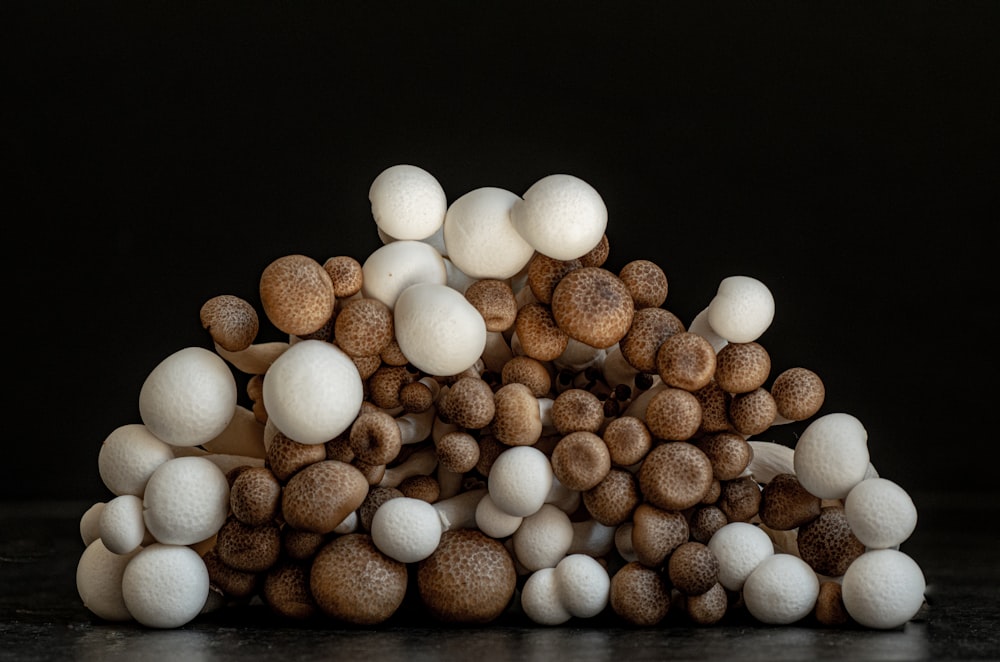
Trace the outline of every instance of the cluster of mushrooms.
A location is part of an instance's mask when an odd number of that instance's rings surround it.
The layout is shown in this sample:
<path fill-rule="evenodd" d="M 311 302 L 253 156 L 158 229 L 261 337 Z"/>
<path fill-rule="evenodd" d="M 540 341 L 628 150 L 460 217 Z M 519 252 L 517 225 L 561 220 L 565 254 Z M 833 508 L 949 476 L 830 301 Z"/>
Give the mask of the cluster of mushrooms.
<path fill-rule="evenodd" d="M 356 626 L 379 625 L 412 606 L 443 624 L 488 624 L 507 614 L 546 627 L 601 617 L 629 626 L 655 626 L 672 614 L 680 622 L 708 626 L 738 611 L 762 623 L 899 628 L 923 606 L 926 584 L 919 565 L 899 548 L 916 526 L 915 504 L 899 485 L 878 475 L 870 461 L 866 428 L 849 413 L 819 414 L 826 396 L 822 379 L 807 367 L 792 366 L 772 376 L 771 356 L 758 340 L 774 319 L 774 300 L 766 285 L 751 276 L 731 275 L 689 325 L 665 308 L 668 278 L 653 261 L 638 259 L 610 272 L 606 206 L 594 187 L 571 174 L 544 176 L 521 196 L 497 187 L 478 188 L 450 202 L 434 176 L 413 165 L 395 165 L 379 173 L 368 192 L 381 246 L 363 261 L 339 254 L 322 262 L 300 253 L 276 258 L 260 275 L 260 307 L 287 341 L 258 342 L 259 312 L 244 299 L 223 293 L 203 303 L 199 318 L 211 341 L 175 352 L 150 371 L 139 393 L 140 421 L 113 429 L 101 446 L 97 465 L 111 497 L 88 508 L 79 522 L 85 548 L 78 563 L 77 588 L 84 605 L 100 619 L 173 629 L 226 606 L 260 604 L 290 622 L 323 619 Z M 793 422 L 806 426 L 793 447 L 761 438 L 772 426 Z M 243 377 L 249 408 L 240 404 L 237 376 Z"/>

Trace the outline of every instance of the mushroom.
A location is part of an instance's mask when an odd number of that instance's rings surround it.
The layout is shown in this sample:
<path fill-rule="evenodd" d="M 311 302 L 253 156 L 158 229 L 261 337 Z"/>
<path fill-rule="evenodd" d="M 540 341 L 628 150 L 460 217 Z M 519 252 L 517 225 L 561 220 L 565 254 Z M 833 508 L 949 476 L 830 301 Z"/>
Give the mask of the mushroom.
<path fill-rule="evenodd" d="M 699 430 L 702 418 L 701 406 L 696 397 L 689 391 L 664 385 L 662 388 L 645 392 L 650 394 L 642 418 L 652 435 L 657 439 L 669 441 L 685 441 L 691 439 Z M 625 411 L 626 415 L 640 416 L 630 407 Z"/>
<path fill-rule="evenodd" d="M 803 526 L 820 515 L 823 500 L 804 489 L 793 473 L 782 473 L 777 475 L 763 486 L 759 511 L 761 522 L 770 528 L 780 531 L 788 531 Z"/>
<path fill-rule="evenodd" d="M 360 292 L 363 280 L 363 272 L 361 263 L 352 256 L 344 255 L 337 255 L 324 260 L 323 267 L 330 277 L 334 290 L 334 294 L 337 299 L 348 299 L 356 295 Z"/>
<path fill-rule="evenodd" d="M 324 460 L 310 465 L 300 470 L 289 479 L 282 493 L 281 511 L 287 523 L 295 528 L 318 533 L 328 533 L 333 531 L 347 516 L 361 505 L 368 493 L 368 482 L 360 470 L 349 464 L 336 460 Z"/>
<path fill-rule="evenodd" d="M 602 401 L 596 395 L 589 391 L 581 388 L 571 388 L 561 392 L 554 398 L 550 414 L 552 423 L 559 433 L 565 435 L 578 431 L 584 431 L 596 434 L 604 424 L 604 410 Z"/>
<path fill-rule="evenodd" d="M 448 206 L 445 193 L 438 180 L 430 173 L 420 167 L 408 164 L 398 164 L 386 168 L 373 180 L 368 193 L 373 218 L 380 231 L 398 240 L 416 240 L 425 239 L 435 234 L 442 226 Z"/>
<path fill-rule="evenodd" d="M 819 516 L 798 527 L 796 539 L 798 555 L 819 574 L 830 577 L 842 576 L 850 564 L 865 551 L 865 546 L 853 533 L 846 519 L 843 506 L 822 506 Z"/>
<path fill-rule="evenodd" d="M 747 609 L 752 616 L 762 623 L 776 625 L 785 625 L 794 623 L 803 619 L 813 611 L 819 594 L 819 581 L 814 571 L 805 561 L 791 554 L 777 553 L 762 560 L 747 578 L 743 586 L 742 595 Z"/>
<path fill-rule="evenodd" d="M 199 314 L 202 326 L 210 333 L 214 343 L 232 352 L 240 351 L 248 347 L 256 337 L 259 330 L 259 319 L 253 306 L 243 298 L 233 295 L 217 295 L 206 301 L 202 306 Z"/>
<path fill-rule="evenodd" d="M 356 458 L 369 464 L 378 465 L 388 464 L 396 459 L 402 446 L 402 433 L 399 425 L 394 417 L 382 410 L 371 410 L 360 414 L 351 425 L 349 437 L 352 450 Z"/>
<path fill-rule="evenodd" d="M 499 508 L 488 493 L 478 501 L 475 516 L 476 527 L 484 533 L 494 539 L 502 539 L 512 535 L 520 526 L 525 517 L 510 514 Z"/>
<path fill-rule="evenodd" d="M 616 614 L 628 623 L 639 626 L 653 626 L 659 624 L 669 613 L 671 602 L 670 584 L 662 573 L 656 569 L 647 567 L 636 561 L 625 563 L 611 578 L 609 597 L 609 605 Z"/>
<path fill-rule="evenodd" d="M 168 444 L 157 437 L 143 424 L 134 423 L 120 426 L 114 429 L 104 440 L 98 453 L 98 468 L 100 477 L 106 488 L 116 495 L 130 494 L 141 496 L 148 480 L 157 467 L 174 457 L 172 449 Z"/>
<path fill-rule="evenodd" d="M 142 544 L 151 542 L 147 532 L 143 517 L 143 499 L 134 495 L 126 494 L 117 496 L 106 503 L 101 512 L 98 526 L 99 536 L 108 550 L 116 554 L 128 554 L 139 549 Z"/>
<path fill-rule="evenodd" d="M 700 449 L 688 442 L 679 441 L 675 442 L 661 442 L 651 450 L 641 464 L 638 475 L 640 491 L 649 503 L 663 509 L 677 511 L 689 508 L 700 502 L 713 481 L 713 469 L 709 459 Z"/>
<path fill-rule="evenodd" d="M 143 498 L 143 516 L 146 527 L 157 542 L 179 545 L 190 545 L 207 539 L 215 535 L 224 522 L 229 512 L 229 484 L 223 471 L 213 461 L 197 456 L 175 458 L 160 465 L 149 478 Z"/>
<path fill-rule="evenodd" d="M 565 350 L 569 342 L 569 336 L 556 322 L 549 306 L 538 302 L 533 302 L 520 306 L 514 325 L 514 334 L 511 341 L 512 347 L 516 344 L 523 354 L 540 361 L 551 361 L 559 357 Z"/>
<path fill-rule="evenodd" d="M 491 426 L 492 434 L 503 444 L 509 446 L 531 446 L 537 442 L 543 431 L 543 426 L 539 402 L 528 386 L 514 381 L 498 389 L 494 395 L 495 413 Z"/>
<path fill-rule="evenodd" d="M 667 565 L 667 573 L 672 586 L 687 596 L 698 595 L 706 592 L 718 583 L 719 569 L 719 561 L 709 547 L 703 543 L 695 541 L 687 541 L 678 546 L 670 555 Z"/>
<path fill-rule="evenodd" d="M 361 293 L 362 297 L 375 299 L 383 303 L 390 309 L 394 309 L 398 298 L 403 291 L 412 285 L 419 283 L 429 283 L 443 286 L 447 286 L 448 274 L 444 258 L 435 248 L 421 241 L 403 240 L 383 245 L 371 253 L 363 263 L 363 279 Z"/>
<path fill-rule="evenodd" d="M 640 496 L 637 477 L 632 472 L 617 468 L 612 468 L 599 483 L 583 492 L 582 501 L 587 511 L 596 521 L 609 526 L 617 526 L 628 520 L 640 502 Z"/>
<path fill-rule="evenodd" d="M 416 587 L 421 601 L 433 617 L 442 622 L 456 624 L 484 624 L 494 621 L 506 610 L 514 595 L 517 579 L 514 563 L 509 553 L 500 542 L 475 529 L 453 529 L 443 533 L 437 549 L 429 557 L 417 563 Z"/>
<path fill-rule="evenodd" d="M 237 389 L 235 379 L 228 365 L 216 354 L 204 348 L 191 346 L 176 351 L 161 361 L 146 377 L 139 392 L 139 412 L 142 422 L 153 435 L 172 446 L 195 446 L 212 440 L 228 426 L 233 416 L 237 402 Z"/>
<path fill-rule="evenodd" d="M 562 605 L 558 588 L 558 581 L 554 567 L 539 569 L 529 575 L 522 588 L 520 598 L 520 605 L 523 612 L 530 620 L 537 624 L 553 626 L 565 623 L 571 619 L 572 615 L 566 607 Z"/>
<path fill-rule="evenodd" d="M 757 517 L 761 498 L 761 488 L 750 476 L 738 478 L 721 482 L 720 496 L 715 501 L 726 516 L 729 522 L 749 521 Z"/>
<path fill-rule="evenodd" d="M 570 337 L 593 348 L 607 348 L 619 342 L 627 333 L 632 323 L 635 310 L 634 303 L 626 286 L 614 273 L 601 267 L 582 267 L 571 271 L 560 279 L 552 293 L 551 312 L 556 325 Z"/>
<path fill-rule="evenodd" d="M 637 309 L 634 314 L 631 326 L 619 343 L 620 349 L 625 360 L 637 370 L 647 373 L 657 373 L 657 352 L 665 340 L 675 334 L 685 331 L 683 322 L 673 313 L 663 308 L 651 307 Z"/>
<path fill-rule="evenodd" d="M 526 275 L 527 290 L 533 295 L 535 301 L 547 305 L 551 304 L 553 291 L 562 277 L 571 271 L 583 266 L 579 259 L 565 260 L 556 259 L 540 253 L 535 253 L 527 264 Z"/>
<path fill-rule="evenodd" d="M 314 616 L 317 610 L 317 606 L 310 592 L 310 565 L 292 560 L 286 560 L 278 563 L 265 573 L 260 591 L 263 600 L 273 612 L 285 618 L 300 620 L 306 620 Z"/>
<path fill-rule="evenodd" d="M 246 524 L 253 526 L 263 525 L 275 520 L 279 512 L 282 485 L 276 476 L 269 467 L 250 467 L 240 472 L 232 482 L 230 488 L 230 507 L 232 515 Z"/>
<path fill-rule="evenodd" d="M 483 353 L 486 345 L 486 327 L 483 318 L 472 304 L 460 293 L 444 285 L 431 282 L 423 282 L 409 286 L 399 295 L 394 312 L 396 339 L 402 352 L 415 367 L 427 374 L 445 376 L 456 375 L 474 365 Z"/>
<path fill-rule="evenodd" d="M 386 556 L 375 546 L 370 535 L 363 533 L 352 533 L 336 537 L 325 544 L 312 561 L 309 576 L 309 589 L 317 606 L 326 615 L 340 621 L 357 625 L 372 625 L 385 622 L 399 609 L 404 600 L 408 583 L 408 570 L 406 564 Z"/>
<path fill-rule="evenodd" d="M 231 515 L 218 532 L 214 548 L 221 561 L 229 567 L 243 572 L 256 573 L 265 571 L 274 565 L 279 559 L 282 546 L 280 528 L 275 522 L 254 526 L 246 524 Z"/>
<path fill-rule="evenodd" d="M 915 616 L 923 604 L 926 582 L 919 565 L 907 554 L 895 549 L 868 550 L 853 562 L 844 574 L 842 584 L 842 598 L 848 614 L 857 622 L 866 627 L 881 629 L 893 629 L 903 625 Z"/>
<path fill-rule="evenodd" d="M 752 391 L 734 395 L 730 401 L 729 410 L 729 417 L 734 429 L 747 437 L 760 434 L 769 429 L 776 419 L 777 411 L 775 401 L 769 392 L 761 386 Z"/>
<path fill-rule="evenodd" d="M 644 259 L 636 259 L 625 264 L 618 273 L 619 277 L 626 286 L 637 308 L 656 308 L 662 305 L 666 299 L 668 292 L 668 281 L 662 268 L 654 262 Z"/>
<path fill-rule="evenodd" d="M 716 359 L 715 380 L 723 390 L 729 393 L 748 393 L 762 386 L 769 377 L 771 368 L 770 355 L 762 345 L 756 342 L 740 343 L 731 342 L 719 350 Z"/>
<path fill-rule="evenodd" d="M 334 324 L 334 336 L 337 346 L 352 357 L 363 357 L 378 356 L 394 337 L 393 312 L 386 304 L 378 299 L 361 297 L 347 301 L 336 317 Z"/>
<path fill-rule="evenodd" d="M 738 275 L 724 278 L 720 283 L 716 294 L 707 307 L 707 321 L 713 331 L 729 342 L 746 343 L 757 340 L 768 328 L 773 320 L 775 307 L 773 295 L 764 283 L 752 277 Z"/>
<path fill-rule="evenodd" d="M 573 540 L 566 555 L 579 554 L 586 554 L 600 560 L 606 559 L 615 549 L 615 534 L 618 527 L 611 525 L 606 525 L 594 519 L 573 520 Z"/>
<path fill-rule="evenodd" d="M 412 476 L 421 475 L 429 475 L 439 466 L 434 446 L 430 444 L 414 451 L 403 462 L 387 467 L 382 477 L 376 483 L 383 486 L 398 487 L 402 481 Z"/>
<path fill-rule="evenodd" d="M 260 276 L 259 289 L 263 311 L 270 322 L 278 329 L 290 335 L 303 336 L 317 331 L 333 316 L 335 299 L 332 282 L 328 273 L 319 262 L 305 255 L 293 254 L 279 257 L 266 266 Z"/>
<path fill-rule="evenodd" d="M 837 580 L 820 580 L 819 590 L 814 611 L 814 615 L 818 624 L 829 626 L 842 626 L 847 624 L 850 618 L 844 605 L 842 597 L 842 586 Z"/>
<path fill-rule="evenodd" d="M 488 488 L 491 499 L 500 510 L 514 516 L 526 517 L 538 511 L 544 503 L 551 489 L 553 478 L 552 468 L 548 458 L 539 450 L 531 446 L 514 446 L 504 450 L 494 461 L 488 475 Z"/>
<path fill-rule="evenodd" d="M 659 568 L 677 547 L 688 540 L 690 531 L 685 516 L 678 511 L 661 509 L 648 503 L 640 503 L 635 510 L 632 519 L 631 538 L 632 548 L 638 561 L 644 565 L 654 568 Z"/>
<path fill-rule="evenodd" d="M 916 527 L 917 519 L 917 510 L 909 494 L 898 484 L 888 479 L 877 477 L 864 479 L 851 489 L 844 501 L 844 514 L 852 532 L 868 549 L 891 548 L 898 546 L 908 539 Z"/>
<path fill-rule="evenodd" d="M 700 335 L 689 331 L 680 331 L 669 336 L 661 343 L 656 354 L 656 368 L 658 374 L 666 385 L 693 392 L 705 387 L 712 379 L 715 373 L 717 364 L 716 352 L 710 343 Z"/>
<path fill-rule="evenodd" d="M 610 454 L 606 445 L 600 436 L 588 430 L 578 430 L 567 434 L 555 445 L 550 460 L 554 477 L 562 484 L 573 491 L 582 491 L 589 490 L 597 485 L 607 476 L 612 464 Z"/>
<path fill-rule="evenodd" d="M 731 395 L 722 390 L 713 379 L 705 386 L 693 392 L 693 393 L 701 408 L 702 418 L 698 433 L 711 435 L 715 433 L 734 430 L 730 418 L 730 407 Z"/>
<path fill-rule="evenodd" d="M 472 377 L 466 376 L 458 379 L 443 393 L 438 402 L 437 415 L 445 421 L 466 429 L 480 429 L 486 427 L 494 418 L 496 411 L 495 395 L 489 384 L 479 377 Z"/>
<path fill-rule="evenodd" d="M 573 618 L 591 618 L 601 613 L 608 604 L 610 598 L 611 580 L 606 569 L 594 558 L 585 554 L 572 554 L 564 557 L 554 568 L 543 568 L 531 574 L 523 587 L 521 598 L 521 608 L 533 622 L 544 625 L 559 625 Z"/>
<path fill-rule="evenodd" d="M 476 279 L 507 279 L 519 273 L 528 263 L 534 253 L 534 248 L 515 229 L 511 219 L 511 208 L 521 198 L 512 192 L 496 187 L 483 187 L 469 191 L 452 202 L 448 208 L 443 221 L 443 236 L 449 257 L 461 271 Z"/>
<path fill-rule="evenodd" d="M 607 209 L 600 195 L 590 184 L 579 178 L 568 174 L 552 174 L 539 179 L 526 190 L 521 200 L 515 201 L 510 210 L 510 219 L 516 231 L 538 252 L 559 260 L 569 260 L 579 258 L 593 249 L 603 239 L 608 217 Z"/>
<path fill-rule="evenodd" d="M 570 517 L 562 510 L 551 504 L 543 504 L 539 510 L 525 517 L 512 536 L 514 555 L 518 563 L 530 572 L 546 567 L 554 567 L 565 557 L 573 542 L 574 530 Z"/>
<path fill-rule="evenodd" d="M 621 415 L 610 421 L 603 430 L 602 437 L 611 456 L 612 463 L 617 466 L 627 467 L 638 464 L 646 455 L 653 446 L 653 438 L 647 426 L 640 418 L 629 415 Z"/>
<path fill-rule="evenodd" d="M 346 430 L 357 416 L 364 398 L 363 385 L 355 364 L 345 352 L 331 344 L 320 340 L 303 340 L 293 345 L 272 364 L 263 383 L 263 399 L 269 418 L 276 428 L 295 441 L 305 444 L 323 444 Z"/>
<path fill-rule="evenodd" d="M 722 584 L 716 583 L 706 592 L 696 595 L 685 596 L 683 601 L 685 610 L 689 618 L 698 625 L 711 625 L 719 622 L 726 615 L 729 604 L 729 596 Z"/>
<path fill-rule="evenodd" d="M 121 590 L 125 606 L 133 618 L 141 624 L 151 628 L 171 629 L 180 627 L 190 622 L 201 612 L 208 599 L 210 584 L 206 565 L 197 552 L 186 545 L 154 543 L 143 548 L 129 560 L 122 575 Z"/>
<path fill-rule="evenodd" d="M 732 432 L 720 432 L 700 437 L 694 444 L 709 458 L 712 465 L 714 478 L 723 481 L 733 480 L 742 475 L 749 465 L 753 456 L 753 448 L 743 436 Z"/>
<path fill-rule="evenodd" d="M 269 443 L 266 455 L 267 466 L 280 482 L 287 481 L 294 474 L 305 467 L 328 458 L 328 451 L 324 444 L 304 444 L 291 439 L 283 433 L 277 432 Z"/>
<path fill-rule="evenodd" d="M 708 542 L 708 547 L 715 555 L 719 562 L 719 582 L 729 591 L 738 591 L 742 589 L 745 581 L 762 561 L 774 554 L 774 546 L 767 534 L 758 526 L 745 522 L 730 522 L 718 529 Z"/>
<path fill-rule="evenodd" d="M 607 234 L 603 234 L 601 238 L 593 248 L 579 258 L 582 266 L 602 266 L 607 260 L 610 254 L 610 243 Z"/>
<path fill-rule="evenodd" d="M 723 511 L 715 504 L 703 504 L 695 507 L 690 516 L 689 526 L 691 539 L 700 542 L 707 543 L 716 532 L 728 523 L 728 519 Z"/>
<path fill-rule="evenodd" d="M 126 554 L 118 554 L 108 549 L 99 537 L 88 543 L 78 562 L 76 572 L 76 585 L 78 594 L 84 606 L 98 618 L 113 622 L 125 622 L 134 619 L 125 603 L 122 591 L 122 579 L 125 569 L 131 560 L 139 551 L 138 549 Z"/>
<path fill-rule="evenodd" d="M 441 521 L 434 506 L 423 500 L 406 496 L 404 492 L 404 496 L 386 501 L 375 511 L 371 521 L 371 540 L 383 554 L 403 563 L 413 563 L 428 557 L 437 548 L 442 532 Z"/>
<path fill-rule="evenodd" d="M 820 377 L 814 372 L 806 368 L 794 367 L 785 370 L 777 376 L 772 384 L 770 392 L 775 401 L 778 417 L 776 423 L 805 420 L 816 414 L 820 409 L 825 399 L 825 386 Z"/>
<path fill-rule="evenodd" d="M 844 413 L 831 413 L 816 419 L 805 428 L 795 446 L 793 460 L 794 472 L 805 490 L 823 499 L 844 499 L 850 490 L 865 478 L 868 471 L 870 458 L 867 443 L 867 432 L 857 417 Z"/>
<path fill-rule="evenodd" d="M 525 355 L 513 357 L 505 363 L 501 371 L 501 382 L 503 386 L 512 383 L 521 383 L 527 386 L 535 397 L 544 397 L 552 390 L 552 377 L 545 363 Z"/>
<path fill-rule="evenodd" d="M 80 519 L 79 526 L 81 540 L 85 547 L 95 540 L 100 538 L 100 517 L 107 503 L 103 501 L 99 501 L 94 503 L 84 511 Z"/>

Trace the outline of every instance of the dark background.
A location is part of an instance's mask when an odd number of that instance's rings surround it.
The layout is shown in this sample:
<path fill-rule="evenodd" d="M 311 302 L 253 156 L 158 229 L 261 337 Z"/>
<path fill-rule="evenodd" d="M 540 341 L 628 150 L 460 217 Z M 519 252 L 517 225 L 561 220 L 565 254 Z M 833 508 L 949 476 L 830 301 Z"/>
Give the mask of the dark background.
<path fill-rule="evenodd" d="M 138 421 L 138 393 L 145 376 L 161 359 L 187 345 L 211 346 L 198 318 L 201 303 L 215 294 L 234 293 L 257 303 L 258 275 L 270 261 L 287 253 L 364 258 L 379 245 L 366 194 L 379 171 L 400 162 L 421 166 L 437 177 L 451 200 L 474 188 L 496 185 L 520 194 L 545 174 L 571 173 L 593 184 L 608 205 L 612 269 L 638 257 L 657 261 L 670 279 L 667 307 L 688 322 L 708 303 L 722 277 L 743 273 L 764 280 L 777 300 L 776 322 L 760 341 L 770 351 L 775 372 L 799 364 L 818 371 L 828 386 L 824 412 L 849 411 L 864 422 L 874 465 L 918 499 L 996 499 L 996 231 L 1000 124 L 997 2 L 789 3 L 733 2 L 286 3 L 52 2 L 5 2 L 3 150 L 8 162 L 4 296 L 7 343 L 5 448 L 0 465 L 0 498 L 105 500 L 96 463 L 101 442 L 117 426 Z M 266 325 L 260 340 L 283 339 Z"/>

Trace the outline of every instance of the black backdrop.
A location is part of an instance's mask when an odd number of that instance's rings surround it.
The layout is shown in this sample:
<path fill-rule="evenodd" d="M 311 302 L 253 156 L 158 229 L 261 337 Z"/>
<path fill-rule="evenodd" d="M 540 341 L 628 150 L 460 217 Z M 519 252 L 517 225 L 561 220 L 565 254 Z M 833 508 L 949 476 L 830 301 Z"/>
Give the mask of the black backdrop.
<path fill-rule="evenodd" d="M 875 467 L 914 493 L 995 494 L 995 332 L 998 322 L 995 276 L 999 127 L 997 2 L 789 3 L 727 2 L 289 3 L 47 2 L 5 2 L 4 154 L 8 157 L 5 280 L 7 344 L 5 447 L 0 493 L 4 498 L 104 500 L 97 468 L 99 445 L 116 426 L 138 421 L 138 391 L 147 373 L 165 356 L 187 345 L 210 346 L 197 316 L 206 298 L 228 292 L 256 302 L 258 277 L 265 264 L 284 254 L 367 256 L 378 245 L 367 199 L 368 184 L 384 168 L 401 162 L 419 165 L 438 177 L 450 200 L 479 186 L 500 186 L 520 194 L 542 175 L 577 174 L 599 190 L 609 209 L 610 268 L 641 256 L 662 265 L 671 283 L 666 306 L 688 322 L 709 301 L 722 277 L 741 273 L 762 279 L 776 296 L 776 322 L 762 339 L 776 370 L 800 364 L 818 371 L 828 385 L 825 412 L 847 411 L 864 422 Z M 261 339 L 281 337 L 265 326 Z"/>

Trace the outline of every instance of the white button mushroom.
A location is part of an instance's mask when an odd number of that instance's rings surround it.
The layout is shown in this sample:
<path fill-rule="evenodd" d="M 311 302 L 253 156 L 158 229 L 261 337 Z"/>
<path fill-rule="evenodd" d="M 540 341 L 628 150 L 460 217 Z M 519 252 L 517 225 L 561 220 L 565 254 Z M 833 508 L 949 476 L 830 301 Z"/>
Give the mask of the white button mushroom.
<path fill-rule="evenodd" d="M 870 455 L 867 445 L 867 432 L 857 417 L 844 413 L 831 413 L 816 419 L 805 428 L 795 446 L 793 458 L 794 471 L 802 486 L 809 492 L 823 499 L 844 499 L 851 489 L 865 478 L 869 468 Z"/>
<path fill-rule="evenodd" d="M 405 289 L 397 299 L 394 312 L 394 324 L 399 348 L 415 368 L 429 374 L 439 376 L 457 375 L 475 364 L 482 355 L 486 345 L 487 331 L 482 315 L 461 293 L 442 284 L 430 283 L 418 283 Z"/>
<path fill-rule="evenodd" d="M 923 603 L 926 586 L 925 579 L 919 566 L 908 554 L 892 549 L 866 551 L 850 565 L 843 578 L 842 587 L 842 598 L 849 615 L 863 626 L 881 629 L 890 629 L 902 626 L 916 615 Z"/>
<path fill-rule="evenodd" d="M 363 281 L 361 293 L 364 298 L 374 298 L 393 310 L 400 294 L 411 285 L 418 283 L 433 283 L 446 286 L 448 279 L 447 267 L 443 257 L 434 247 L 422 242 L 403 240 L 386 244 L 372 252 L 362 265 Z"/>
<path fill-rule="evenodd" d="M 141 419 L 151 433 L 168 444 L 176 446 L 194 446 L 210 441 L 227 428 L 234 414 L 237 401 L 237 386 L 230 368 L 220 356 L 202 347 L 187 347 L 172 354 L 159 363 L 149 374 L 142 385 L 139 396 L 139 411 Z"/>
<path fill-rule="evenodd" d="M 784 552 L 772 555 L 760 562 L 744 583 L 742 593 L 747 609 L 755 618 L 763 623 L 777 625 L 794 623 L 806 617 L 813 611 L 819 592 L 819 580 L 814 570 L 799 557 Z"/>
<path fill-rule="evenodd" d="M 610 592 L 610 577 L 605 567 L 592 556 L 584 554 L 572 554 L 567 556 L 556 565 L 555 572 L 561 604 L 576 618 L 592 618 L 601 613 L 608 603 Z"/>
<path fill-rule="evenodd" d="M 538 511 L 524 518 L 521 524 L 513 534 L 512 539 L 515 558 L 526 570 L 533 571 L 546 567 L 555 567 L 566 555 L 573 541 L 574 529 L 569 516 L 562 510 L 551 504 L 544 504 Z"/>
<path fill-rule="evenodd" d="M 443 229 L 446 248 L 450 260 L 467 276 L 477 279 L 508 279 L 519 273 L 528 263 L 534 253 L 534 248 L 515 230 L 510 217 L 511 206 L 521 198 L 510 191 L 493 187 L 483 187 L 468 192 L 451 203 L 445 216 Z"/>
<path fill-rule="evenodd" d="M 496 539 L 502 539 L 512 535 L 520 526 L 524 518 L 519 516 L 511 515 L 499 508 L 488 493 L 478 502 L 475 517 L 476 527 L 489 536 Z"/>
<path fill-rule="evenodd" d="M 754 278 L 746 276 L 730 276 L 721 281 L 716 294 L 707 308 L 707 322 L 714 332 L 729 342 L 744 343 L 756 340 L 768 329 L 773 319 L 775 308 L 773 296 L 765 284 Z"/>
<path fill-rule="evenodd" d="M 596 190 L 588 183 L 577 177 L 566 174 L 554 174 L 542 178 L 530 186 L 521 200 L 515 202 L 511 209 L 511 220 L 518 233 L 540 253 L 558 260 L 570 260 L 580 258 L 599 244 L 606 230 L 608 215 L 604 201 Z"/>
<path fill-rule="evenodd" d="M 147 535 L 143 514 L 143 500 L 138 496 L 128 494 L 118 496 L 108 501 L 101 513 L 99 524 L 99 536 L 109 551 L 118 554 L 127 554 L 136 550 L 140 547 Z"/>
<path fill-rule="evenodd" d="M 769 536 L 758 526 L 744 522 L 730 522 L 716 531 L 709 540 L 708 546 L 719 561 L 719 582 L 726 588 L 732 591 L 737 591 L 743 588 L 744 582 L 763 560 L 774 554 L 774 546 Z"/>
<path fill-rule="evenodd" d="M 898 484 L 888 479 L 876 477 L 863 480 L 851 489 L 844 502 L 844 513 L 849 526 L 857 538 L 869 549 L 893 548 L 907 540 L 914 530 L 917 522 L 917 510 L 909 494 Z"/>
<path fill-rule="evenodd" d="M 170 445 L 158 438 L 143 424 L 126 424 L 115 429 L 105 438 L 98 455 L 98 466 L 100 477 L 107 488 L 115 495 L 131 494 L 138 496 L 142 495 L 149 477 L 158 466 L 174 457 L 173 450 Z"/>
<path fill-rule="evenodd" d="M 553 480 L 552 468 L 548 458 L 543 452 L 532 446 L 514 446 L 506 449 L 495 459 L 488 475 L 488 488 L 491 499 L 498 508 L 510 515 L 524 517 L 534 514 L 543 506 L 550 492 Z"/>
<path fill-rule="evenodd" d="M 394 559 L 403 563 L 414 563 L 430 556 L 438 545 L 442 532 L 442 523 L 437 511 L 432 504 L 420 499 L 403 496 L 388 500 L 375 511 L 371 523 L 371 531 L 372 541 L 381 552 Z"/>
<path fill-rule="evenodd" d="M 356 365 L 346 353 L 330 343 L 319 340 L 303 340 L 293 345 L 272 364 L 263 383 L 263 399 L 270 423 L 291 439 L 302 444 L 322 444 L 334 438 L 347 429 L 357 416 L 364 398 L 363 384 Z"/>
<path fill-rule="evenodd" d="M 527 617 L 534 622 L 541 625 L 560 625 L 570 620 L 573 616 L 562 604 L 558 588 L 559 581 L 553 568 L 540 569 L 531 574 L 526 581 L 523 587 L 520 598 L 521 608 Z"/>
<path fill-rule="evenodd" d="M 138 552 L 128 563 L 122 577 L 122 595 L 128 611 L 137 622 L 152 628 L 175 628 L 183 626 L 195 618 L 206 604 L 210 587 L 207 567 L 197 552 L 188 546 L 154 543 Z"/>
<path fill-rule="evenodd" d="M 216 464 L 204 457 L 189 456 L 176 458 L 160 465 L 150 478 L 144 496 L 144 518 L 147 529 L 158 542 L 182 545 L 189 545 L 203 541 L 216 534 L 224 523 L 229 511 L 229 485 L 226 476 Z"/>
<path fill-rule="evenodd" d="M 102 540 L 98 537 L 88 544 L 78 562 L 76 574 L 76 581 L 78 593 L 85 607 L 99 618 L 109 621 L 123 622 L 133 619 L 125 603 L 122 593 L 122 577 L 129 562 L 139 550 L 126 554 L 117 554 L 107 549 Z"/>
<path fill-rule="evenodd" d="M 372 214 L 379 229 L 395 239 L 408 240 L 424 239 L 434 234 L 442 225 L 447 207 L 446 195 L 438 180 L 424 169 L 408 164 L 400 164 L 386 168 L 372 182 L 369 192 Z"/>

